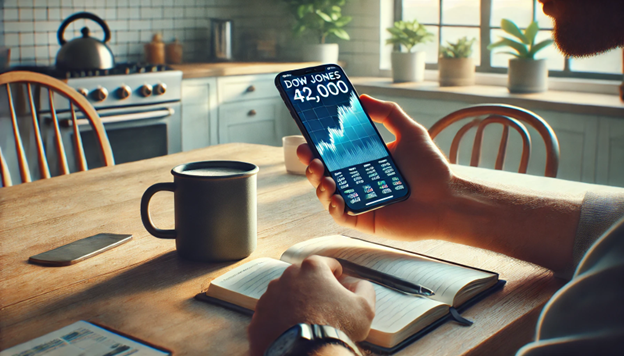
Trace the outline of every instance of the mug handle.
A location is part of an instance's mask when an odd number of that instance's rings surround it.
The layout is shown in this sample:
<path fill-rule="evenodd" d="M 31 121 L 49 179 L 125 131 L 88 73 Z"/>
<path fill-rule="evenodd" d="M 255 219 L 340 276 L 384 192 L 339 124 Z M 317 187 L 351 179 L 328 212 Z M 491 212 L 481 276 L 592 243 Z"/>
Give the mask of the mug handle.
<path fill-rule="evenodd" d="M 141 200 L 141 218 L 144 226 L 148 232 L 154 236 L 159 238 L 170 239 L 176 239 L 176 233 L 175 229 L 167 230 L 163 229 L 159 229 L 154 226 L 149 212 L 149 203 L 154 194 L 160 191 L 168 191 L 175 192 L 175 183 L 156 183 L 148 188 L 144 193 Z"/>

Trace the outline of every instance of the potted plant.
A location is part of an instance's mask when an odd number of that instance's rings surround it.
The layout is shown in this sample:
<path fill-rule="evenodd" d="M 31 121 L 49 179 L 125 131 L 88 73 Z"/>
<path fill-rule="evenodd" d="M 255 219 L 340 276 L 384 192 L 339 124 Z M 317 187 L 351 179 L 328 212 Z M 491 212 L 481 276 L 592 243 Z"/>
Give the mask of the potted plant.
<path fill-rule="evenodd" d="M 453 43 L 447 41 L 448 46 L 442 46 L 440 52 L 438 63 L 439 82 L 440 86 L 465 86 L 474 84 L 475 65 L 471 57 L 472 53 L 472 47 L 476 40 L 475 38 L 470 39 L 466 36 Z"/>
<path fill-rule="evenodd" d="M 538 24 L 533 22 L 523 31 L 519 29 L 517 25 L 511 21 L 504 19 L 501 22 L 501 28 L 507 33 L 521 41 L 514 40 L 510 38 L 502 37 L 500 41 L 493 43 L 488 46 L 490 50 L 501 47 L 507 47 L 513 51 L 502 52 L 516 56 L 509 60 L 508 81 L 508 88 L 511 93 L 527 93 L 542 92 L 547 90 L 548 69 L 546 59 L 535 59 L 535 54 L 553 43 L 553 39 L 548 39 L 535 44 L 535 38 L 539 30 Z"/>
<path fill-rule="evenodd" d="M 303 52 L 305 61 L 314 61 L 326 63 L 336 63 L 338 59 L 339 47 L 337 43 L 326 43 L 327 38 L 333 36 L 345 40 L 350 40 L 349 34 L 344 30 L 344 26 L 351 22 L 352 18 L 349 16 L 343 16 L 341 10 L 348 0 L 285 0 L 291 13 L 295 19 L 295 23 L 293 31 L 297 37 L 305 33 L 310 33 L 318 40 L 318 44 L 314 44 L 305 46 Z"/>
<path fill-rule="evenodd" d="M 418 82 L 424 80 L 425 58 L 425 52 L 421 51 L 411 52 L 417 44 L 424 43 L 432 40 L 434 35 L 426 30 L 426 28 L 416 20 L 412 21 L 399 21 L 395 22 L 393 27 L 386 29 L 393 36 L 385 42 L 388 44 L 393 44 L 398 51 L 393 51 L 391 55 L 392 70 L 394 82 Z M 404 47 L 407 52 L 400 52 Z"/>

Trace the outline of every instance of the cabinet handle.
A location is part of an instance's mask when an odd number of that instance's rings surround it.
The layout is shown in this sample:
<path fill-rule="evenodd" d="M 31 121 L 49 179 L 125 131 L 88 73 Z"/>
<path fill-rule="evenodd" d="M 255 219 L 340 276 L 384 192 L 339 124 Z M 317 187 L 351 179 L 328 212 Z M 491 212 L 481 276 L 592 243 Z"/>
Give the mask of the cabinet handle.
<path fill-rule="evenodd" d="M 255 116 L 257 114 L 256 110 L 253 109 L 248 112 L 248 116 Z"/>
<path fill-rule="evenodd" d="M 246 92 L 254 92 L 256 89 L 254 85 L 250 85 L 247 89 Z"/>

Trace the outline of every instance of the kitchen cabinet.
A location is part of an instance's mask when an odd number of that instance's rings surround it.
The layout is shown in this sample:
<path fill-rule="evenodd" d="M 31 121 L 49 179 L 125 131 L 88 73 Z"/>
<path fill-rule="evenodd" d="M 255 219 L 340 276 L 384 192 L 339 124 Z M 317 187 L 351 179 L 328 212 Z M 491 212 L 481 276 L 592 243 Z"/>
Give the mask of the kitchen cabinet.
<path fill-rule="evenodd" d="M 624 186 L 624 120 L 620 118 L 538 109 L 524 107 L 539 115 L 549 123 L 557 135 L 560 146 L 560 158 L 558 178 L 593 183 Z M 410 116 L 427 128 L 431 127 L 437 120 L 454 111 L 473 104 L 467 102 L 443 100 L 420 99 L 409 97 L 374 95 L 378 98 L 397 102 Z M 482 167 L 494 168 L 502 129 L 500 125 L 490 125 L 485 129 L 482 153 Z M 540 135 L 532 127 L 527 127 L 532 138 L 532 150 L 528 170 L 528 174 L 543 175 L 545 166 L 545 147 Z M 517 171 L 521 154 L 521 139 L 514 130 L 511 130 L 504 170 Z M 447 156 L 456 131 L 467 122 L 463 121 L 447 128 L 434 141 Z M 468 165 L 474 137 L 476 129 L 465 135 L 460 146 L 458 163 Z M 385 141 L 391 141 L 395 138 L 382 125 L 376 124 Z"/>
<path fill-rule="evenodd" d="M 284 136 L 284 130 L 281 126 L 283 113 L 282 112 L 283 102 L 279 99 L 277 100 L 253 100 L 237 103 L 227 103 L 219 105 L 219 143 L 239 142 L 265 144 L 277 146 L 281 145 L 281 137 Z"/>
<path fill-rule="evenodd" d="M 218 112 L 219 118 L 218 123 L 219 143 L 239 142 L 265 144 L 277 146 L 281 146 L 281 137 L 292 133 L 287 124 L 290 117 L 286 108 L 274 84 L 275 73 L 256 75 L 227 76 L 217 78 L 219 107 Z"/>
<path fill-rule="evenodd" d="M 598 143 L 596 183 L 619 186 L 624 186 L 624 119 L 619 119 L 608 117 L 599 117 Z"/>
<path fill-rule="evenodd" d="M 187 79 L 183 79 L 182 102 L 182 134 L 183 150 L 189 150 L 215 144 L 235 142 L 254 143 L 281 146 L 281 136 L 299 134 L 297 128 L 273 83 L 276 73 L 253 75 L 241 75 Z"/>
<path fill-rule="evenodd" d="M 195 79 L 185 79 L 182 83 L 182 103 L 181 107 L 182 113 L 182 150 L 186 151 L 199 148 L 204 147 L 218 143 L 217 120 L 217 82 L 216 78 L 199 78 Z"/>

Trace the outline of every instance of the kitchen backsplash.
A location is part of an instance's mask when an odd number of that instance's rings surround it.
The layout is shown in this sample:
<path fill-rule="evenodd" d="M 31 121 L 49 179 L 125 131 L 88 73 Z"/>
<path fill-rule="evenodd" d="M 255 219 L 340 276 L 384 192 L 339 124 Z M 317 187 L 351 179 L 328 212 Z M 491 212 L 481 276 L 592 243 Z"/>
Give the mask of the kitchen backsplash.
<path fill-rule="evenodd" d="M 151 40 L 152 35 L 156 32 L 162 33 L 164 41 L 169 42 L 176 36 L 184 45 L 184 57 L 186 61 L 199 61 L 208 59 L 209 17 L 237 19 L 242 0 L 178 0 L 174 1 L 156 0 L 4 0 L 3 12 L 4 38 L 4 45 L 12 49 L 11 64 L 29 65 L 33 64 L 42 65 L 54 64 L 55 57 L 60 47 L 57 38 L 57 31 L 62 21 L 74 13 L 84 11 L 92 12 L 105 20 L 110 28 L 112 37 L 109 46 L 113 52 L 117 62 L 138 61 L 143 60 L 143 45 Z M 80 36 L 80 28 L 87 26 L 94 37 L 103 38 L 103 32 L 97 24 L 90 20 L 78 20 L 66 30 L 66 39 Z"/>
<path fill-rule="evenodd" d="M 1 19 L 0 26 L 1 44 L 12 49 L 11 65 L 53 65 L 59 48 L 57 31 L 62 21 L 73 13 L 84 11 L 95 13 L 106 21 L 112 32 L 112 38 L 109 44 L 117 62 L 139 61 L 143 59 L 143 45 L 151 40 L 153 33 L 160 32 L 167 43 L 176 37 L 184 44 L 184 62 L 203 62 L 209 60 L 210 18 L 233 19 L 234 53 L 237 60 L 300 60 L 300 46 L 305 40 L 293 39 L 291 33 L 291 23 L 282 0 L 49 0 L 0 0 Z M 353 21 L 347 28 L 351 35 L 352 41 L 340 41 L 340 60 L 348 63 L 347 71 L 353 75 L 377 75 L 379 71 L 379 2 L 394 0 L 351 0 L 342 12 L 353 17 Z M 80 28 L 88 26 L 94 37 L 103 38 L 103 33 L 97 24 L 89 20 L 78 20 L 66 30 L 66 39 L 80 36 Z M 258 41 L 275 44 L 277 52 L 264 49 L 258 50 Z"/>

